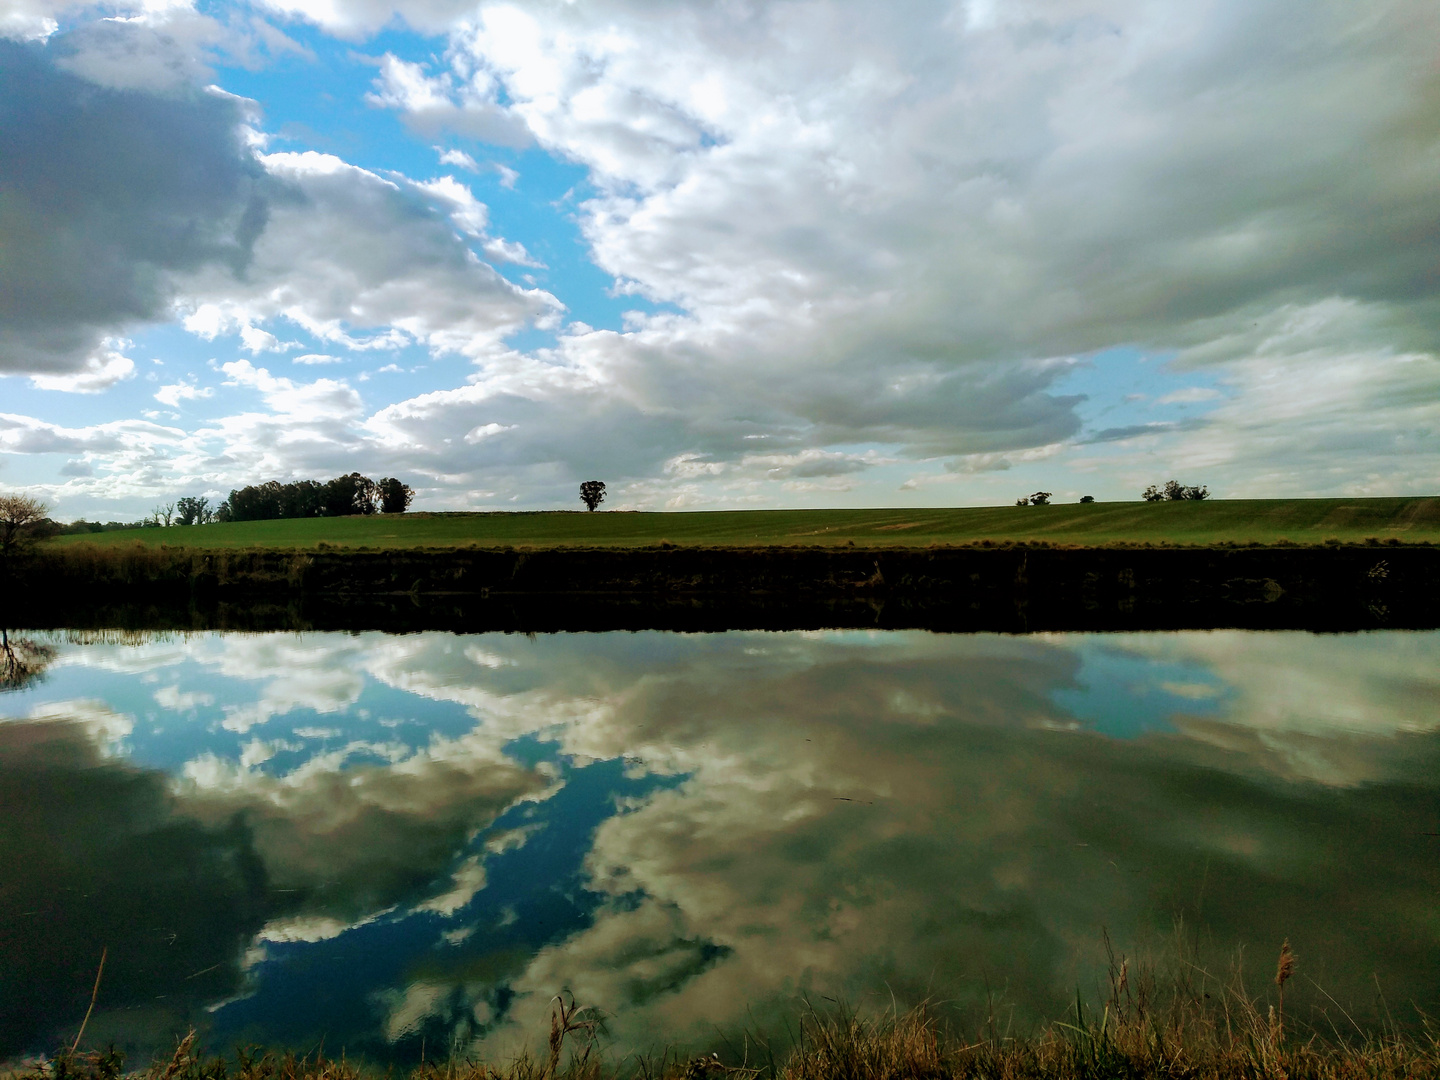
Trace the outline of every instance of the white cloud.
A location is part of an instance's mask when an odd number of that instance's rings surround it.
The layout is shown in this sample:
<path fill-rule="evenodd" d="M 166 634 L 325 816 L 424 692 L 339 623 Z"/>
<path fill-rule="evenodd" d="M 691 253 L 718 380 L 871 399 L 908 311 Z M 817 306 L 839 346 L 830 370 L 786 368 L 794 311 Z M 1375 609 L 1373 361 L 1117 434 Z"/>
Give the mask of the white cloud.
<path fill-rule="evenodd" d="M 627 335 L 577 334 L 563 340 L 556 357 L 585 374 L 619 417 L 627 405 L 676 422 L 678 443 L 634 468 L 651 471 L 677 453 L 736 460 L 741 416 L 799 449 L 874 442 L 913 457 L 990 454 L 1061 445 L 1077 431 L 1072 404 L 1052 392 L 1068 357 L 1124 342 L 1190 354 L 1283 307 L 1364 292 L 1396 298 L 1390 347 L 1412 338 L 1432 353 L 1440 334 L 1409 283 L 1437 255 L 1408 223 L 1433 218 L 1435 193 L 1422 183 L 1425 136 L 1408 137 L 1434 100 L 1421 42 L 1438 21 L 1433 7 L 1399 0 L 1363 14 L 1322 7 L 1280 23 L 1274 10 L 1231 2 L 1178 12 L 1113 2 L 971 6 L 960 20 L 942 3 L 911 6 L 902 20 L 881 5 L 798 5 L 720 13 L 700 4 L 652 5 L 615 0 L 589 5 L 487 5 L 452 33 L 448 69 L 394 62 L 383 70 L 375 100 L 427 124 L 459 128 L 457 113 L 491 117 L 500 100 L 544 148 L 587 165 L 600 194 L 582 206 L 582 225 L 599 263 L 630 291 L 680 306 L 687 314 L 636 319 Z M 1217 391 L 1194 386 L 1166 404 L 1218 401 Z M 1356 171 L 1384 143 L 1382 171 Z M 1404 94 L 1371 93 L 1400 77 Z"/>
<path fill-rule="evenodd" d="M 57 62 L 91 55 L 77 37 L 59 34 L 41 49 L 0 40 L 0 60 L 7 106 L 0 118 L 0 140 L 8 149 L 0 159 L 0 234 L 27 238 L 9 256 L 0 256 L 0 371 L 60 375 L 79 371 L 82 380 L 114 381 L 123 366 L 103 344 L 132 325 L 167 318 L 175 292 L 175 275 L 211 263 L 238 272 L 246 262 L 250 239 L 264 219 L 270 186 L 243 143 L 240 129 L 250 117 L 249 105 L 233 97 L 187 85 L 159 95 L 129 86 L 101 91 L 89 77 L 62 70 Z M 89 24 L 96 34 L 130 32 L 117 23 Z M 143 67 L 144 49 L 126 60 Z"/>
<path fill-rule="evenodd" d="M 214 701 L 213 695 L 197 691 L 180 691 L 177 685 L 156 690 L 153 695 L 155 702 L 164 709 L 181 712 L 187 712 L 202 706 L 212 705 Z"/>
<path fill-rule="evenodd" d="M 514 429 L 516 425 L 504 425 L 496 423 L 490 423 L 475 427 L 465 435 L 465 442 L 473 444 L 483 440 Z"/>
<path fill-rule="evenodd" d="M 1221 392 L 1213 388 L 1207 387 L 1189 387 L 1163 395 L 1156 399 L 1156 404 L 1162 405 L 1179 404 L 1193 404 L 1217 400 L 1222 396 Z"/>
<path fill-rule="evenodd" d="M 0 36 L 21 41 L 43 40 L 56 32 L 60 26 L 51 13 L 58 6 L 46 3 L 25 3 L 11 0 L 0 11 Z"/>
<path fill-rule="evenodd" d="M 220 370 L 228 377 L 225 385 L 245 387 L 258 390 L 271 410 L 279 416 L 305 419 L 346 418 L 358 415 L 360 408 L 359 396 L 343 380 L 319 379 L 310 383 L 298 384 L 287 378 L 272 376 L 267 369 L 255 367 L 244 359 L 220 365 Z"/>
<path fill-rule="evenodd" d="M 273 207 L 268 225 L 258 237 L 244 283 L 209 270 L 191 277 L 186 289 L 193 305 L 185 321 L 188 329 L 208 337 L 239 331 L 270 319 L 284 318 L 322 340 L 349 348 L 390 350 L 416 341 L 434 350 L 478 357 L 494 352 L 505 335 L 559 311 L 560 304 L 546 292 L 514 286 L 476 256 L 432 210 L 437 207 L 467 236 L 488 244 L 486 208 L 451 177 L 425 184 L 377 175 L 327 155 L 309 152 L 269 154 L 261 158 L 270 175 L 296 193 L 295 199 Z"/>
<path fill-rule="evenodd" d="M 172 408 L 178 408 L 181 400 L 194 400 L 211 398 L 215 390 L 211 387 L 200 388 L 190 383 L 177 383 L 162 386 L 154 395 L 155 400 Z"/>
<path fill-rule="evenodd" d="M 102 353 L 88 357 L 80 370 L 67 374 L 36 374 L 31 376 L 31 383 L 40 389 L 72 393 L 91 394 L 101 393 L 121 382 L 133 378 L 135 373 L 134 361 L 113 349 L 108 349 Z"/>
<path fill-rule="evenodd" d="M 470 137 L 486 143 L 520 147 L 530 143 L 531 137 L 524 123 L 500 105 L 496 98 L 498 83 L 484 70 L 476 70 L 469 79 L 453 77 L 449 72 L 430 77 L 421 65 L 403 60 L 387 53 L 380 61 L 380 73 L 367 100 L 372 106 L 398 108 L 411 126 L 421 133 L 432 134 L 444 130 Z"/>
<path fill-rule="evenodd" d="M 247 325 L 241 327 L 239 332 L 244 348 L 253 354 L 261 352 L 282 351 L 285 347 L 272 333 Z"/>
<path fill-rule="evenodd" d="M 29 712 L 29 719 L 50 723 L 79 726 L 105 756 L 117 756 L 124 752 L 125 744 L 134 731 L 134 718 L 128 714 L 118 712 L 105 702 L 87 699 L 50 702 L 37 706 Z"/>
<path fill-rule="evenodd" d="M 439 151 L 439 160 L 441 164 L 453 165 L 473 173 L 479 173 L 480 167 L 473 157 L 463 151 L 455 149 Z"/>
<path fill-rule="evenodd" d="M 803 497 L 869 500 L 948 485 L 958 499 L 1047 470 L 1104 470 L 1124 486 L 1153 460 L 1193 460 L 1217 493 L 1417 490 L 1433 483 L 1440 446 L 1429 412 L 1440 329 L 1426 277 L 1436 263 L 1432 55 L 1440 11 L 1423 0 L 1278 8 L 1233 0 L 1176 8 L 1103 0 L 952 4 L 808 3 L 719 7 L 697 0 L 459 4 L 450 0 L 275 0 L 272 8 L 353 37 L 399 18 L 450 38 L 435 62 L 378 57 L 369 104 L 396 111 L 433 146 L 455 136 L 540 149 L 588 171 L 579 202 L 563 203 L 616 292 L 667 305 L 629 314 L 620 332 L 573 323 L 549 345 L 520 352 L 507 344 L 519 330 L 560 328 L 561 299 L 508 281 L 495 265 L 539 266 L 520 239 L 493 235 L 490 209 L 453 176 L 419 180 L 361 169 L 329 154 L 267 151 L 252 105 L 194 87 L 205 58 L 263 30 L 227 23 L 224 42 L 182 5 L 148 13 L 143 36 L 71 37 L 29 64 L 40 95 L 74 111 L 81 83 L 121 79 L 106 59 L 143 45 L 145 88 L 173 75 L 169 99 L 133 84 L 105 101 L 145 187 L 138 227 L 107 211 L 110 189 L 89 169 L 63 191 L 91 217 L 45 217 L 41 189 L 13 183 L 50 236 L 79 228 L 83 260 L 54 249 L 55 273 L 16 276 L 0 307 L 0 369 L 73 373 L 118 326 L 177 315 L 199 336 L 237 335 L 252 355 L 283 347 L 296 327 L 333 352 L 420 348 L 474 360 L 468 383 L 367 405 L 347 382 L 250 384 L 269 410 L 213 421 L 129 484 L 299 474 L 357 460 L 424 478 L 438 504 L 481 490 L 543 504 L 581 473 L 603 474 L 636 505 L 767 505 Z M 1154 404 L 1195 406 L 1189 418 L 1081 434 L 1082 399 L 1064 388 L 1087 353 L 1127 343 L 1196 376 L 1182 391 L 1143 387 Z M 515 181 L 510 168 L 437 146 L 440 164 Z M 55 160 L 98 160 L 82 125 L 69 123 Z M 178 160 L 204 162 L 205 190 L 176 190 Z M 122 370 L 91 366 L 73 388 L 99 387 Z M 183 152 L 146 133 L 190 132 Z M 168 53 L 154 43 L 164 19 L 178 45 Z M 122 490 L 77 476 L 70 491 Z M 25 26 L 55 15 L 26 7 Z"/>
<path fill-rule="evenodd" d="M 91 453 L 111 455 L 128 452 L 142 453 L 164 445 L 178 443 L 186 437 L 183 431 L 143 421 L 125 420 L 78 428 L 68 428 L 20 415 L 0 413 L 0 450 L 9 453 L 28 454 L 51 453 Z"/>

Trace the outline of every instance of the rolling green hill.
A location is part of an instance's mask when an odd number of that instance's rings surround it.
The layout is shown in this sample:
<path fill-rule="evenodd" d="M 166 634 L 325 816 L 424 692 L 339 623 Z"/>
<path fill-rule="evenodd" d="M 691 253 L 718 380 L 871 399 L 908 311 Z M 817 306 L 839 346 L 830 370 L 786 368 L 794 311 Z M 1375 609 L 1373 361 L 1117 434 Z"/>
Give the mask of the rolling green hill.
<path fill-rule="evenodd" d="M 1440 498 L 1225 500 L 1191 502 L 912 509 L 643 512 L 419 513 L 396 516 L 299 519 L 121 531 L 58 537 L 52 544 L 91 543 L 105 547 L 138 543 L 193 548 L 307 548 L 322 543 L 342 547 L 394 548 L 477 545 L 485 547 L 642 547 L 665 543 L 690 546 L 842 545 L 851 542 L 861 546 L 918 546 L 996 541 L 1042 541 L 1071 545 L 1127 543 L 1215 544 L 1222 543 L 1315 543 L 1397 539 L 1405 543 L 1440 542 Z"/>

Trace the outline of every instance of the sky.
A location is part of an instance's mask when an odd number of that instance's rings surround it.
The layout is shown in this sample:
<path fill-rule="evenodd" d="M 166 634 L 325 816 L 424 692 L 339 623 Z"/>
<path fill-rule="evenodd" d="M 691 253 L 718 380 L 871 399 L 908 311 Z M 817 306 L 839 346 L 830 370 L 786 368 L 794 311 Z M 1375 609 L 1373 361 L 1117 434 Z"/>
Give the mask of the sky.
<path fill-rule="evenodd" d="M 1059 501 L 1128 499 L 1172 477 L 1225 497 L 1435 494 L 1440 484 L 1440 8 L 1431 0 L 848 0 L 123 0 L 100 6 L 53 0 L 0 0 L 0 488 L 43 498 L 58 518 L 131 519 L 184 495 L 221 499 L 236 486 L 350 473 L 399 477 L 417 490 L 415 510 L 577 508 L 580 481 L 605 480 L 613 509 L 1006 504 L 1041 489 Z"/>

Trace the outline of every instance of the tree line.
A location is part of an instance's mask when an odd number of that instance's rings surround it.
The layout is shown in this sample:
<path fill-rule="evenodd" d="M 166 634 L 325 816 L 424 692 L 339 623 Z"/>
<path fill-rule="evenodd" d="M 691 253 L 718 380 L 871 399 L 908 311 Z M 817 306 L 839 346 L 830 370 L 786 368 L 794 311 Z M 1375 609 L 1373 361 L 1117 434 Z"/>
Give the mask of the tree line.
<path fill-rule="evenodd" d="M 305 480 L 282 484 L 276 480 L 235 490 L 213 511 L 213 520 L 223 522 L 338 516 L 405 513 L 413 498 L 413 490 L 397 478 L 389 477 L 376 481 L 354 472 L 325 482 Z M 187 516 L 200 515 L 196 520 L 178 523 L 204 523 L 208 508 L 203 500 L 191 500 L 185 508 Z M 176 503 L 177 512 L 186 500 Z"/>
<path fill-rule="evenodd" d="M 94 533 L 123 529 L 199 525 L 222 522 L 405 513 L 415 494 L 407 484 L 390 476 L 377 481 L 356 472 L 325 481 L 304 480 L 287 483 L 273 481 L 232 490 L 226 499 L 213 506 L 207 497 L 186 497 L 155 507 L 141 522 L 90 522 L 82 520 L 63 526 L 56 524 L 51 533 Z"/>
<path fill-rule="evenodd" d="M 22 541 L 66 534 L 100 533 L 116 530 L 286 518 L 405 513 L 415 496 L 410 486 L 391 476 L 376 481 L 356 472 L 324 482 L 307 480 L 285 483 L 274 481 L 232 490 L 228 498 L 213 507 L 207 497 L 186 497 L 158 506 L 139 522 L 92 522 L 82 519 L 66 524 L 48 518 L 49 507 L 40 501 L 27 496 L 0 493 L 0 554 L 5 554 Z"/>

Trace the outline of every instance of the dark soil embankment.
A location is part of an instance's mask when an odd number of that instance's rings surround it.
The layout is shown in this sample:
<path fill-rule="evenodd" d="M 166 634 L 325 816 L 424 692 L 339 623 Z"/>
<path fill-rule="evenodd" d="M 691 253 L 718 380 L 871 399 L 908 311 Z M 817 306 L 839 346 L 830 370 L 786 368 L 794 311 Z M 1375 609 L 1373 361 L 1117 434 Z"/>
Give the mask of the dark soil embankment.
<path fill-rule="evenodd" d="M 498 630 L 917 628 L 957 631 L 1115 630 L 1230 627 L 1331 630 L 1440 627 L 1440 548 L 1425 546 L 1279 546 L 1240 548 L 981 546 L 921 549 L 801 548 L 697 548 L 502 550 L 195 551 L 137 546 L 129 548 L 43 548 L 11 567 L 4 588 L 4 622 L 32 627 L 409 629 Z"/>

